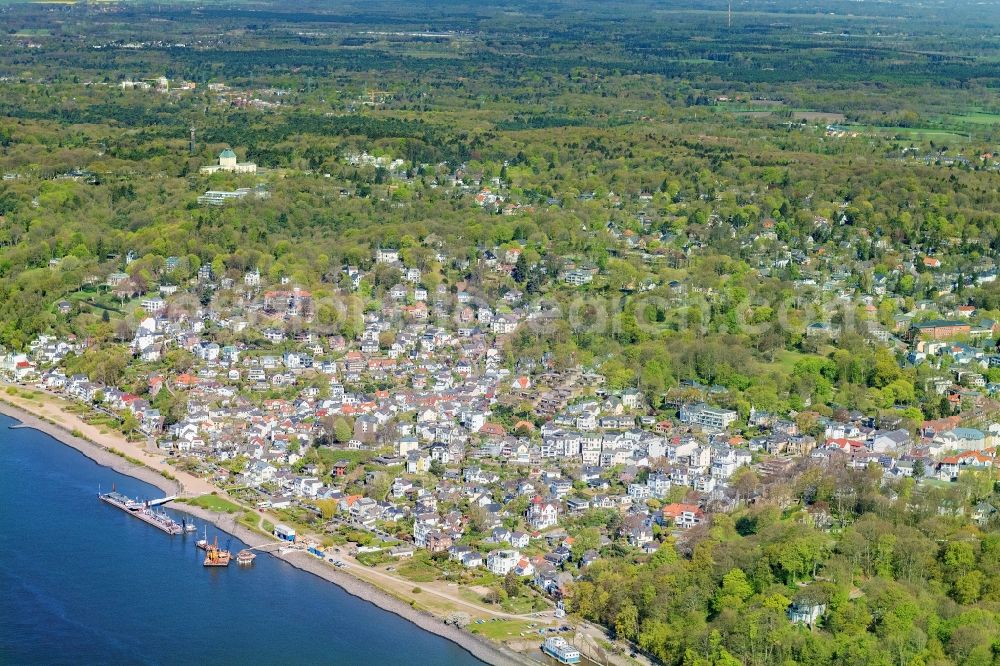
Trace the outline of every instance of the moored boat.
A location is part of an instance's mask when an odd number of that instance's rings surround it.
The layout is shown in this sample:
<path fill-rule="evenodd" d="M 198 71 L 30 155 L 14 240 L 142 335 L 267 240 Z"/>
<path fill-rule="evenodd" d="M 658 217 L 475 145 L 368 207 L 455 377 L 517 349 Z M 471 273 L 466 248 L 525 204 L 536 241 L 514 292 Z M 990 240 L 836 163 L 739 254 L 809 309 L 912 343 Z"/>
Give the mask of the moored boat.
<path fill-rule="evenodd" d="M 230 564 L 231 558 L 231 554 L 229 550 L 218 547 L 218 537 L 216 537 L 215 542 L 206 548 L 206 556 L 203 563 L 204 567 L 226 567 Z"/>
<path fill-rule="evenodd" d="M 110 493 L 99 494 L 99 498 L 106 503 L 122 510 L 139 519 L 172 535 L 182 534 L 182 527 L 167 514 L 153 509 L 147 503 L 134 500 L 112 489 Z"/>
<path fill-rule="evenodd" d="M 560 637 L 550 637 L 544 641 L 541 648 L 544 653 L 554 658 L 562 664 L 576 664 L 580 662 L 581 658 L 580 652 L 564 639 Z"/>
<path fill-rule="evenodd" d="M 239 552 L 237 556 L 237 563 L 242 566 L 248 566 L 252 565 L 256 557 L 255 553 L 248 549 L 244 549 Z"/>

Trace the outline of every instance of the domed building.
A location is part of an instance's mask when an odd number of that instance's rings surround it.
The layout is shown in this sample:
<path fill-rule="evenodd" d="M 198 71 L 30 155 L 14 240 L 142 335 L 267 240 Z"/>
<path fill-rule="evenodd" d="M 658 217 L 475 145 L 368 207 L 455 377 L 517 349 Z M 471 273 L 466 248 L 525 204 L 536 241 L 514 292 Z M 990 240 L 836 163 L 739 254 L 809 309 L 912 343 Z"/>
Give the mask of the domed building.
<path fill-rule="evenodd" d="M 233 150 L 228 148 L 220 152 L 217 165 L 210 165 L 201 167 L 200 172 L 203 174 L 212 174 L 221 171 L 225 171 L 237 173 L 256 173 L 257 169 L 257 164 L 250 162 L 238 162 L 236 154 Z"/>

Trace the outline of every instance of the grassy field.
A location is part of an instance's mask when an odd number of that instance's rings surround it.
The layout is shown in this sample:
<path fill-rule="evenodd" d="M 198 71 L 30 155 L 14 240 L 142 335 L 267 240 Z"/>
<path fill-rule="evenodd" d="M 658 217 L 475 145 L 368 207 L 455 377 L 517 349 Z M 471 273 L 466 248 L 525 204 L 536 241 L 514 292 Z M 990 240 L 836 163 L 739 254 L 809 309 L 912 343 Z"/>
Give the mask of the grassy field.
<path fill-rule="evenodd" d="M 802 359 L 807 357 L 808 355 L 792 350 L 780 350 L 775 353 L 774 358 L 774 363 L 786 372 L 790 373 L 794 367 L 795 363 Z"/>
<path fill-rule="evenodd" d="M 487 621 L 481 624 L 472 624 L 468 626 L 468 630 L 472 633 L 483 635 L 491 639 L 500 641 L 518 639 L 523 637 L 520 634 L 530 632 L 537 635 L 537 628 L 530 628 L 529 625 L 534 623 L 518 620 L 500 620 L 496 621 Z"/>
<path fill-rule="evenodd" d="M 958 132 L 940 129 L 879 126 L 849 125 L 847 129 L 876 133 L 882 135 L 900 136 L 906 139 L 915 140 L 938 140 L 943 139 L 964 141 L 969 139 L 969 136 Z"/>
<path fill-rule="evenodd" d="M 232 513 L 242 510 L 242 507 L 232 502 L 214 495 L 202 495 L 202 496 L 188 500 L 189 504 L 214 511 Z"/>
<path fill-rule="evenodd" d="M 430 564 L 419 559 L 414 558 L 398 567 L 398 574 L 414 582 L 430 582 L 436 580 L 441 572 Z"/>
<path fill-rule="evenodd" d="M 483 604 L 483 595 L 464 586 L 459 589 L 458 597 L 459 596 L 470 603 Z"/>
<path fill-rule="evenodd" d="M 1000 114 L 981 111 L 972 111 L 965 113 L 952 115 L 947 117 L 947 121 L 960 124 L 968 124 L 987 125 L 1000 124 Z"/>
<path fill-rule="evenodd" d="M 327 464 L 334 464 L 339 461 L 343 460 L 355 465 L 363 464 L 376 455 L 370 451 L 364 451 L 336 449 L 321 447 L 318 451 L 320 458 Z"/>
<path fill-rule="evenodd" d="M 110 312 L 120 314 L 128 310 L 131 304 L 138 301 L 140 299 L 126 299 L 123 306 L 122 301 L 108 291 L 101 291 L 94 288 L 87 288 L 68 295 L 66 299 L 72 303 L 79 305 L 87 306 L 110 311 Z"/>
<path fill-rule="evenodd" d="M 514 614 L 524 614 L 544 610 L 549 607 L 537 597 L 529 596 L 519 596 L 505 601 L 500 605 L 504 611 Z"/>
<path fill-rule="evenodd" d="M 7 394 L 13 396 L 18 396 L 27 400 L 40 400 L 43 395 L 40 391 L 32 391 L 28 389 L 19 389 L 16 387 L 11 386 L 6 389 Z"/>

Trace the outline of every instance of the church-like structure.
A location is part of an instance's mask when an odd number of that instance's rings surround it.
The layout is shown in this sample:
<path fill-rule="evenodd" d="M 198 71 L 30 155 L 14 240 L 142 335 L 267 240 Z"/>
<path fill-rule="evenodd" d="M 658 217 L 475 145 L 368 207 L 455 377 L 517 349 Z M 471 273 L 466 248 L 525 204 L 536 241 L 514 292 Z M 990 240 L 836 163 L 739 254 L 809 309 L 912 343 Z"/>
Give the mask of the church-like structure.
<path fill-rule="evenodd" d="M 256 173 L 257 169 L 257 164 L 250 162 L 238 162 L 237 157 L 234 151 L 228 148 L 219 153 L 219 163 L 216 165 L 210 165 L 201 167 L 200 172 L 203 174 L 212 174 L 221 171 L 225 171 L 239 173 Z"/>

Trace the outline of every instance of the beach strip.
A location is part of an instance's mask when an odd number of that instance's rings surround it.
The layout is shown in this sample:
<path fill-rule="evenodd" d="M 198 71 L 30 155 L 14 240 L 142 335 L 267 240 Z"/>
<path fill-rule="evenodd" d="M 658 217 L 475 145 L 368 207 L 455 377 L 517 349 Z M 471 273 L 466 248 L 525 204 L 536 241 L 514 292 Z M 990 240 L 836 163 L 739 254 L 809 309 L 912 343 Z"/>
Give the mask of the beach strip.
<path fill-rule="evenodd" d="M 404 618 L 422 629 L 451 641 L 486 663 L 496 666 L 537 666 L 538 662 L 503 646 L 444 622 L 433 614 L 416 608 L 373 585 L 336 568 L 303 551 L 282 552 L 267 552 L 295 567 L 336 585 L 352 595 L 370 602 L 381 609 Z M 98 464 L 157 487 L 166 494 L 182 493 L 184 489 L 181 482 L 169 479 L 153 468 L 131 462 L 102 446 L 70 432 L 63 426 L 39 417 L 0 398 L 0 413 L 20 421 L 19 427 L 29 427 L 49 435 L 58 441 L 75 449 Z M 235 517 L 187 504 L 178 504 L 175 509 L 210 523 L 253 547 L 276 541 L 239 523 Z"/>

